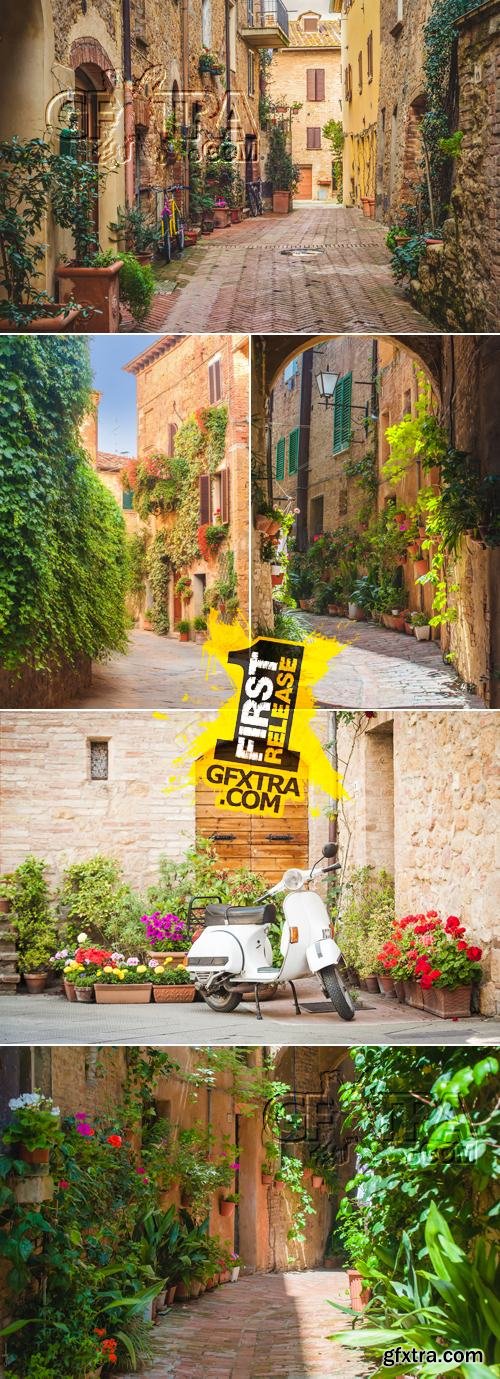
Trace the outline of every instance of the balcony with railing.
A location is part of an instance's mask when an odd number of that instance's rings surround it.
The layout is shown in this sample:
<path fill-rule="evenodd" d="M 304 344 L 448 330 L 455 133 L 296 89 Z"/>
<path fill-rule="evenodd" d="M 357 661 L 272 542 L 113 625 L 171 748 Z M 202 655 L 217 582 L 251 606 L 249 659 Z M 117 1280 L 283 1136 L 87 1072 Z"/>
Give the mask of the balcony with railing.
<path fill-rule="evenodd" d="M 280 49 L 289 45 L 289 21 L 288 12 L 283 0 L 247 0 L 247 11 L 246 22 L 240 29 L 241 36 L 249 47 L 259 49 Z"/>

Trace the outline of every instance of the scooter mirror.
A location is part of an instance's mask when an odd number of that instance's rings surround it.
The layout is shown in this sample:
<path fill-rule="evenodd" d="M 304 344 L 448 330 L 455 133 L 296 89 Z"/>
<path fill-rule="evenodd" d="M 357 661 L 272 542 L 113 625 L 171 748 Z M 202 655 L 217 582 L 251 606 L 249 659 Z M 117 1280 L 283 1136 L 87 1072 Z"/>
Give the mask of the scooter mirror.
<path fill-rule="evenodd" d="M 324 845 L 322 852 L 323 857 L 327 858 L 331 858 L 336 856 L 338 849 L 338 844 L 334 842 L 331 842 Z"/>
<path fill-rule="evenodd" d="M 301 889 L 303 882 L 303 875 L 301 871 L 296 869 L 288 869 L 283 876 L 283 885 L 286 890 L 292 891 Z"/>

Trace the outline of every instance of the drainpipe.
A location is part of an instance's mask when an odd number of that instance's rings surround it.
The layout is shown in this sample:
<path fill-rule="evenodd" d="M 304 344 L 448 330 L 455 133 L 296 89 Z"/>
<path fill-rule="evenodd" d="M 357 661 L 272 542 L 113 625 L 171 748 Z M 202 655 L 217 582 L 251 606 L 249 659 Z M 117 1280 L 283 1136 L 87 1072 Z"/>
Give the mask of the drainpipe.
<path fill-rule="evenodd" d="M 184 130 L 190 130 L 189 99 L 189 13 L 188 6 L 189 0 L 181 0 L 181 57 L 182 79 L 182 105 Z M 189 189 L 189 174 L 190 170 L 189 157 L 189 148 L 190 138 L 186 135 L 185 142 L 186 151 L 183 160 L 183 182 L 185 187 Z M 183 196 L 183 205 L 184 213 L 187 219 L 189 212 L 189 191 L 184 191 Z"/>
<path fill-rule="evenodd" d="M 297 516 L 297 548 L 300 553 L 308 548 L 308 509 L 309 487 L 309 460 L 313 369 L 313 349 L 308 349 L 303 354 L 302 361 L 300 407 L 298 464 L 297 477 L 297 507 L 301 510 Z"/>
<path fill-rule="evenodd" d="M 230 41 L 230 0 L 225 0 L 225 36 L 226 58 L 226 128 L 229 128 L 229 120 L 231 108 L 231 64 Z"/>
<path fill-rule="evenodd" d="M 135 129 L 132 82 L 131 34 L 130 13 L 130 0 L 122 0 L 123 61 L 124 124 L 125 172 L 125 202 L 127 207 L 133 205 L 135 197 Z"/>

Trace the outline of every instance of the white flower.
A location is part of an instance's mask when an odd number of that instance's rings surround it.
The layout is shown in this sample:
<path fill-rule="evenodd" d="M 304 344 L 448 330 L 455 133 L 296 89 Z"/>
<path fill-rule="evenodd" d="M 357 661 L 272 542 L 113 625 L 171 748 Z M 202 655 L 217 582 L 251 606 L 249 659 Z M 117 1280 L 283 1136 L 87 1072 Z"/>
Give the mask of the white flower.
<path fill-rule="evenodd" d="M 88 935 L 84 932 L 82 932 L 78 934 L 77 939 L 78 943 L 81 944 L 87 941 Z"/>
<path fill-rule="evenodd" d="M 132 966 L 137 966 L 139 963 L 139 959 L 136 957 L 131 957 L 127 959 L 127 965 Z"/>

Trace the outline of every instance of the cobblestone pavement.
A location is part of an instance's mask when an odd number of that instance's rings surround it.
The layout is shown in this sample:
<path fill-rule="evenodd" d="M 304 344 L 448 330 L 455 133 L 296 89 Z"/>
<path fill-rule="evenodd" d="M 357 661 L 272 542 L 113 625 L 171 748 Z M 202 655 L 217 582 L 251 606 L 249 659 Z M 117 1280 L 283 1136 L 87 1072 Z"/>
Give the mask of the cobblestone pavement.
<path fill-rule="evenodd" d="M 354 207 L 297 208 L 288 218 L 269 215 L 206 236 L 170 265 L 157 267 L 158 289 L 151 312 L 139 328 L 125 311 L 121 330 L 198 332 L 237 331 L 292 332 L 433 332 L 436 328 L 410 304 L 401 288 L 393 283 L 385 227 L 365 217 Z M 321 252 L 294 256 L 282 251 L 307 247 Z"/>
<path fill-rule="evenodd" d="M 68 702 L 61 707 L 86 708 L 179 708 L 214 707 L 227 698 L 232 689 L 232 684 L 222 669 L 202 655 L 202 645 L 195 643 L 181 643 L 174 639 L 135 629 L 130 635 L 128 655 L 112 655 L 108 662 L 94 663 L 91 689 L 89 693 Z"/>
<path fill-rule="evenodd" d="M 327 637 L 335 638 L 347 648 L 332 659 L 328 672 L 316 685 L 314 691 L 317 704 L 328 707 L 384 709 L 403 708 L 485 708 L 484 701 L 477 695 L 467 693 L 453 669 L 444 662 L 438 644 L 431 642 L 419 642 L 414 638 L 392 631 L 372 622 L 362 623 L 350 621 L 346 618 L 316 616 L 300 612 L 300 622 L 307 630 L 314 630 Z"/>
<path fill-rule="evenodd" d="M 101 1045 L 130 1044 L 199 1045 L 203 1046 L 332 1045 L 347 1047 L 365 1043 L 418 1045 L 425 1044 L 498 1044 L 500 1040 L 500 1020 L 475 1016 L 454 1021 L 439 1019 L 381 996 L 358 992 L 356 1018 L 351 1022 L 344 1022 L 326 1001 L 316 980 L 312 978 L 297 984 L 302 1014 L 296 1017 L 288 988 L 281 988 L 278 997 L 262 1004 L 263 1020 L 257 1021 L 253 1001 L 242 1002 L 232 1014 L 215 1013 L 201 1000 L 184 1004 L 150 1004 L 146 1006 L 110 1006 L 67 1002 L 63 996 L 50 991 L 37 997 L 22 993 L 0 996 L 0 1044 L 52 1044 Z"/>
<path fill-rule="evenodd" d="M 189 1303 L 175 1304 L 159 1322 L 155 1334 L 155 1362 L 145 1373 L 145 1379 L 310 1379 L 362 1379 L 371 1372 L 360 1356 L 327 1339 L 334 1329 L 339 1330 L 343 1322 L 342 1315 L 329 1306 L 329 1301 L 350 1303 L 346 1274 L 326 1270 L 299 1273 L 252 1275 L 222 1286 Z"/>

